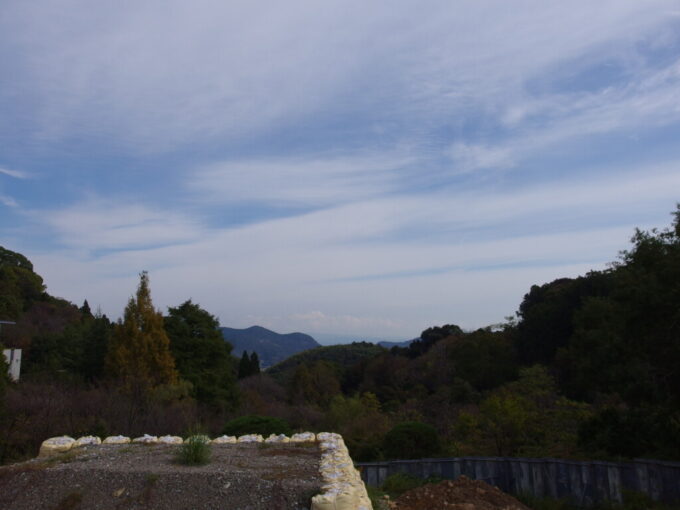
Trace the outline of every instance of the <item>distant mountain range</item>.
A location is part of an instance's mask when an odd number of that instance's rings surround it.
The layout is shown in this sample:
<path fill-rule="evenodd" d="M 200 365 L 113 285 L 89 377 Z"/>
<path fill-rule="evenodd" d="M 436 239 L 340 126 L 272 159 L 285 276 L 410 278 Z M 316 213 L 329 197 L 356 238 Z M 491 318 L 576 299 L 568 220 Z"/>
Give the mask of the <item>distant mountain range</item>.
<path fill-rule="evenodd" d="M 380 341 L 376 344 L 387 349 L 391 349 L 393 347 L 408 347 L 413 341 L 418 340 L 420 339 L 417 338 L 415 339 L 397 342 L 385 341 Z"/>
<path fill-rule="evenodd" d="M 310 334 L 322 345 L 331 345 L 346 344 L 358 342 L 367 342 L 376 344 L 380 344 L 381 342 L 385 342 L 397 344 L 397 343 L 401 344 L 404 338 L 386 337 L 374 337 L 365 335 L 353 334 L 343 334 L 325 333 L 311 332 Z"/>
<path fill-rule="evenodd" d="M 233 346 L 233 355 L 237 357 L 241 356 L 244 350 L 250 353 L 255 351 L 260 359 L 262 369 L 271 366 L 299 352 L 321 346 L 314 338 L 306 334 L 298 333 L 280 334 L 259 326 L 253 326 L 245 329 L 237 329 L 225 327 L 221 327 L 222 337 Z"/>

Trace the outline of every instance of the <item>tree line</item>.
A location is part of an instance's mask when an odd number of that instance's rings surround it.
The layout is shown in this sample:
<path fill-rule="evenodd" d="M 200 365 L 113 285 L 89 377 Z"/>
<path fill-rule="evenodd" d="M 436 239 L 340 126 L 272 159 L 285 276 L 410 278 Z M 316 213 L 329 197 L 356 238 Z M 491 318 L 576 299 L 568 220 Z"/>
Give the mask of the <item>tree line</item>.
<path fill-rule="evenodd" d="M 113 322 L 99 312 L 92 313 L 86 300 L 81 308 L 49 295 L 28 259 L 19 254 L 0 248 L 0 319 L 16 320 L 17 326 L 3 330 L 4 342 L 25 350 L 22 383 L 12 384 L 0 375 L 0 453 L 4 460 L 30 455 L 43 437 L 60 433 L 181 433 L 197 426 L 216 434 L 238 418 L 253 428 L 273 419 L 287 430 L 334 430 L 343 434 L 355 460 L 427 455 L 485 455 L 615 459 L 641 456 L 680 460 L 680 204 L 668 229 L 634 232 L 631 247 L 606 269 L 530 287 L 515 316 L 499 327 L 465 331 L 454 324 L 430 327 L 411 345 L 388 350 L 362 342 L 307 351 L 261 373 L 256 353 L 243 353 L 239 361 L 221 336 L 217 318 L 189 300 L 163 314 L 152 306 L 148 275 L 142 272 L 136 295 L 130 300 L 120 321 Z"/>

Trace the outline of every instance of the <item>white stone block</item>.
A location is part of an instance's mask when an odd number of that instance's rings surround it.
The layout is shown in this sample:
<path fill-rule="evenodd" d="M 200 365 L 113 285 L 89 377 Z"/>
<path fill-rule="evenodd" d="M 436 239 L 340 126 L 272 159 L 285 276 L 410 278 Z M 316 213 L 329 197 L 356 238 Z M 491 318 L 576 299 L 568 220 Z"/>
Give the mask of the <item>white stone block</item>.
<path fill-rule="evenodd" d="M 62 436 L 46 439 L 42 444 L 40 448 L 39 455 L 41 457 L 49 457 L 69 450 L 75 445 L 75 439 L 68 436 Z"/>
<path fill-rule="evenodd" d="M 88 445 L 98 445 L 102 442 L 100 438 L 96 436 L 85 436 L 78 438 L 75 442 L 74 447 L 78 447 Z"/>
<path fill-rule="evenodd" d="M 131 442 L 131 441 L 130 437 L 118 435 L 120 436 L 109 436 L 103 440 L 103 444 L 126 444 Z"/>

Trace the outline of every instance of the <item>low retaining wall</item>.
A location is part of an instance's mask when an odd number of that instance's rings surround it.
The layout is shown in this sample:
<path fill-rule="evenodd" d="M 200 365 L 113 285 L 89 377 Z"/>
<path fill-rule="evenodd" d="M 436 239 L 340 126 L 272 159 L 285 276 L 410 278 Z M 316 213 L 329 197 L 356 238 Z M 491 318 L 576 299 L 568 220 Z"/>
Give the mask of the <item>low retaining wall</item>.
<path fill-rule="evenodd" d="M 461 475 L 484 481 L 512 494 L 527 493 L 540 498 L 570 499 L 577 504 L 586 506 L 603 501 L 621 502 L 624 489 L 644 493 L 654 500 L 669 503 L 680 501 L 680 463 L 649 460 L 640 460 L 624 463 L 590 461 L 586 462 L 550 459 L 481 457 L 462 457 L 456 458 L 409 460 L 366 463 L 357 463 L 365 484 L 379 487 L 389 475 L 401 472 L 422 478 L 434 476 L 446 479 L 455 479 Z"/>
<path fill-rule="evenodd" d="M 335 433 L 318 433 L 305 432 L 288 436 L 271 434 L 266 440 L 259 434 L 244 435 L 239 437 L 231 436 L 222 436 L 211 440 L 205 435 L 205 441 L 218 446 L 239 443 L 299 443 L 318 442 L 321 453 L 320 465 L 319 469 L 323 480 L 322 493 L 313 496 L 311 510 L 373 510 L 365 486 L 350 457 L 342 437 Z M 153 444 L 183 444 L 183 438 L 176 436 L 158 436 L 146 435 L 134 439 L 124 436 L 110 436 L 104 439 L 94 436 L 85 436 L 77 439 L 67 436 L 56 437 L 45 440 L 41 446 L 39 456 L 48 457 L 62 454 L 76 448 L 89 445 L 116 445 L 132 443 Z"/>

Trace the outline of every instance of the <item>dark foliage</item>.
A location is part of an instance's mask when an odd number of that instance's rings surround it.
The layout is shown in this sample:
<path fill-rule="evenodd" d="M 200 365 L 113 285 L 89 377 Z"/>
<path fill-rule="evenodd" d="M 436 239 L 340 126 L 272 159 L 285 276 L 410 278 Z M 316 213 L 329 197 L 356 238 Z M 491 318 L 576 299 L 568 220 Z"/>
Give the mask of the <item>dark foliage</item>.
<path fill-rule="evenodd" d="M 164 324 L 170 340 L 170 348 L 181 378 L 191 383 L 193 396 L 199 401 L 220 410 L 232 409 L 238 404 L 238 393 L 235 380 L 235 360 L 231 355 L 231 345 L 223 340 L 217 319 L 198 305 L 189 300 L 179 306 L 169 308 Z"/>
<path fill-rule="evenodd" d="M 260 362 L 256 352 L 252 351 L 251 355 L 248 355 L 247 351 L 243 351 L 243 353 L 238 366 L 238 379 L 243 379 L 260 373 Z"/>
<path fill-rule="evenodd" d="M 413 459 L 430 457 L 441 452 L 442 449 L 437 432 L 432 426 L 424 423 L 416 422 L 405 422 L 397 425 L 384 436 L 383 449 L 385 456 L 389 459 Z"/>
<path fill-rule="evenodd" d="M 249 434 L 260 434 L 265 437 L 274 434 L 283 434 L 290 435 L 292 432 L 290 425 L 285 421 L 278 418 L 254 415 L 249 415 L 237 418 L 227 422 L 223 429 L 223 434 L 234 436 L 239 436 Z"/>
<path fill-rule="evenodd" d="M 419 340 L 415 340 L 406 347 L 393 347 L 391 350 L 392 353 L 406 356 L 412 359 L 422 355 L 428 351 L 432 346 L 441 340 L 448 337 L 460 335 L 463 333 L 462 329 L 456 325 L 448 324 L 440 327 L 438 326 L 429 328 L 422 332 Z"/>

